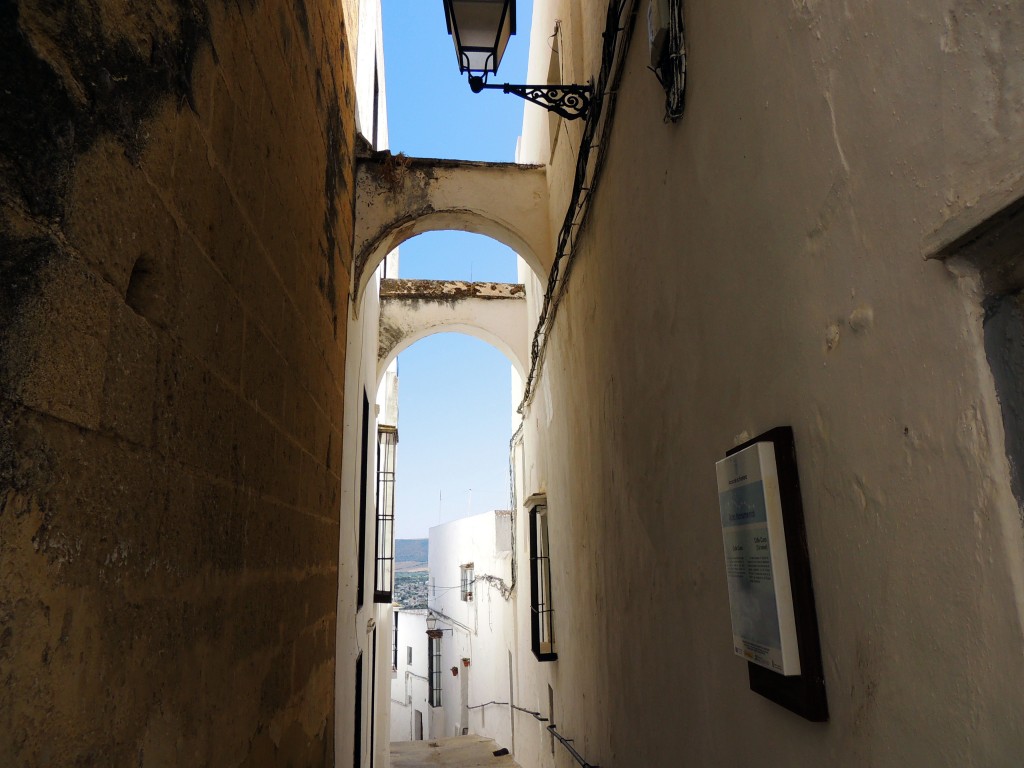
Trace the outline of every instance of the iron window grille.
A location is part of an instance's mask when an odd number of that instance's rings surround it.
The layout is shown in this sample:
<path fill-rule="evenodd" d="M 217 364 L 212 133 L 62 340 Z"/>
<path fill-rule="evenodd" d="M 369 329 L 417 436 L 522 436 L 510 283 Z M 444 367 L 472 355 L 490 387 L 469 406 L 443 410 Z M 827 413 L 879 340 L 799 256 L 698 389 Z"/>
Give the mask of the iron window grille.
<path fill-rule="evenodd" d="M 376 555 L 374 603 L 388 603 L 392 602 L 394 561 L 394 542 L 395 466 L 398 435 L 396 427 L 387 425 L 380 425 L 378 429 L 377 454 L 376 540 Z"/>
<path fill-rule="evenodd" d="M 430 687 L 428 703 L 432 707 L 438 707 L 442 706 L 441 695 L 441 630 L 430 630 L 428 634 L 428 676 Z"/>
<path fill-rule="evenodd" d="M 538 661 L 552 661 L 557 659 L 554 631 L 550 566 L 550 545 L 548 533 L 546 502 L 535 504 L 531 509 L 529 517 L 530 524 L 531 630 L 532 650 Z"/>
<path fill-rule="evenodd" d="M 473 600 L 474 566 L 473 562 L 460 566 L 461 577 L 460 584 L 460 593 L 462 601 L 467 602 Z"/>

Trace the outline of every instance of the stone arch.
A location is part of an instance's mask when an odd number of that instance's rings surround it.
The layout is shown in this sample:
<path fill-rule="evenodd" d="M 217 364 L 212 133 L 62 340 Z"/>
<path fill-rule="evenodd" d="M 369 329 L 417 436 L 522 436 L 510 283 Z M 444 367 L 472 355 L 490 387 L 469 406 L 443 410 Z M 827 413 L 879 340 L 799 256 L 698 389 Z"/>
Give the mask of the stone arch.
<path fill-rule="evenodd" d="M 362 273 L 358 275 L 357 298 L 361 296 L 374 271 L 384 258 L 403 243 L 421 234 L 437 231 L 462 231 L 489 237 L 509 247 L 525 261 L 536 274 L 540 275 L 540 264 L 528 242 L 518 233 L 503 223 L 487 218 L 475 210 L 426 211 L 409 217 L 406 221 L 396 222 L 376 240 L 368 244 L 365 252 L 366 260 Z"/>
<path fill-rule="evenodd" d="M 377 377 L 379 382 L 388 366 L 399 354 L 417 341 L 437 333 L 458 332 L 480 339 L 505 354 L 522 377 L 528 369 L 529 349 L 524 286 L 518 284 L 390 279 L 382 281 L 380 295 L 380 320 L 378 336 Z"/>
<path fill-rule="evenodd" d="M 513 249 L 543 281 L 550 269 L 551 259 L 546 178 L 544 166 L 407 158 L 384 152 L 360 160 L 357 167 L 353 281 L 352 298 L 355 312 L 374 270 L 389 253 L 409 238 L 431 231 L 448 230 L 466 231 L 491 237 Z"/>
<path fill-rule="evenodd" d="M 431 336 L 447 333 L 460 333 L 479 339 L 501 352 L 511 363 L 521 378 L 525 380 L 526 370 L 524 363 L 514 349 L 501 337 L 489 330 L 479 326 L 453 323 L 421 329 L 404 337 L 382 358 L 378 359 L 376 385 L 379 387 L 388 366 L 403 352 L 418 342 Z"/>

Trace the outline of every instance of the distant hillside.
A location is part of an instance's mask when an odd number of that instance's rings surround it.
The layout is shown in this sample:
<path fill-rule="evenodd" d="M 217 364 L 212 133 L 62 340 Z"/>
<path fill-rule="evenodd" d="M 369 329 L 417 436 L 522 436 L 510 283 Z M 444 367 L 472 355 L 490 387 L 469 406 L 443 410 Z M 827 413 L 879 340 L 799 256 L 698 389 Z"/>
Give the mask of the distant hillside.
<path fill-rule="evenodd" d="M 421 539 L 395 539 L 395 561 L 399 563 L 421 563 L 425 565 L 428 561 L 428 548 L 429 540 L 425 538 Z"/>

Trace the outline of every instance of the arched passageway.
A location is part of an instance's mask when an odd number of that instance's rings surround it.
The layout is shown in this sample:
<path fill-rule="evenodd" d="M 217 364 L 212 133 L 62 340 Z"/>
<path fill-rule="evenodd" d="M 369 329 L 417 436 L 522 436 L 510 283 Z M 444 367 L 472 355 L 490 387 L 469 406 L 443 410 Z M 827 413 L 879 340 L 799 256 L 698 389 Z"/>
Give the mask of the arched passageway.
<path fill-rule="evenodd" d="M 380 292 L 380 319 L 377 364 L 378 383 L 388 366 L 399 354 L 417 341 L 437 333 L 460 332 L 477 338 L 493 346 L 507 356 L 521 377 L 525 374 L 528 357 L 525 291 L 521 284 L 450 281 L 388 279 L 382 281 Z"/>
<path fill-rule="evenodd" d="M 551 267 L 547 193 L 544 167 L 508 163 L 489 163 L 400 157 L 384 152 L 359 160 L 356 178 L 356 221 L 354 242 L 353 307 L 356 308 L 374 270 L 387 254 L 410 238 L 429 231 L 458 230 L 489 236 L 513 249 L 539 277 L 545 276 Z"/>

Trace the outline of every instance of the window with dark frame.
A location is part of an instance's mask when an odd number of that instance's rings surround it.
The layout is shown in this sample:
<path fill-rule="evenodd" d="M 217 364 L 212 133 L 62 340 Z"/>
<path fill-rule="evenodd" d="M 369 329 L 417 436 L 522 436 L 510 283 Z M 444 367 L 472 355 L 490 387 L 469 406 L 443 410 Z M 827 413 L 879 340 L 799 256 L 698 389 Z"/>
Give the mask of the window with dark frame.
<path fill-rule="evenodd" d="M 361 446 L 360 504 L 358 510 L 359 518 L 358 525 L 357 582 L 357 608 L 362 607 L 364 600 L 365 566 L 366 548 L 366 520 L 368 509 L 367 490 L 367 482 L 369 451 L 370 417 L 370 408 L 368 396 L 364 389 Z"/>
<path fill-rule="evenodd" d="M 1024 196 L 994 209 L 989 202 L 983 203 L 989 215 L 934 253 L 938 257 L 967 263 L 976 268 L 984 291 L 981 307 L 984 348 L 995 387 L 1003 428 L 1004 447 L 1009 464 L 1011 490 L 1016 498 L 1021 517 L 1024 523 L 1024 389 L 1019 372 L 1024 361 L 1024 275 L 1018 265 L 1024 234 Z"/>
<path fill-rule="evenodd" d="M 374 68 L 373 94 L 372 109 L 372 133 L 371 142 L 374 150 L 379 149 L 378 141 L 379 137 L 380 96 L 379 73 L 377 61 L 374 61 Z"/>
<path fill-rule="evenodd" d="M 438 707 L 442 706 L 441 697 L 441 630 L 430 630 L 428 634 L 428 676 L 430 688 L 428 701 L 431 707 Z"/>
<path fill-rule="evenodd" d="M 392 602 L 394 561 L 394 545 L 395 465 L 398 436 L 397 430 L 394 426 L 380 425 L 378 429 L 377 458 L 376 533 L 376 550 L 374 596 L 374 603 L 388 603 Z"/>
<path fill-rule="evenodd" d="M 550 567 L 550 545 L 548 533 L 546 500 L 542 497 L 531 506 L 529 517 L 530 548 L 531 634 L 532 650 L 538 661 L 552 661 L 557 659 L 553 626 L 553 615 Z"/>
<path fill-rule="evenodd" d="M 473 601 L 474 566 L 473 562 L 460 566 L 460 590 L 461 600 L 464 602 Z"/>
<path fill-rule="evenodd" d="M 551 723 L 556 723 L 554 707 L 554 695 L 552 686 L 548 684 L 548 718 Z M 555 754 L 555 742 L 554 735 L 550 730 L 548 734 L 550 753 Z"/>
<path fill-rule="evenodd" d="M 363 728 L 362 709 L 363 691 L 362 691 L 363 659 L 361 651 L 356 659 L 355 670 L 355 688 L 353 738 L 353 762 L 354 768 L 360 768 L 362 764 L 362 732 Z"/>
<path fill-rule="evenodd" d="M 368 720 L 371 724 L 376 722 L 376 703 L 377 699 L 376 692 L 378 642 L 377 628 L 373 628 L 371 644 L 372 651 L 370 668 L 371 672 L 371 682 L 368 693 L 370 709 Z M 374 768 L 376 751 L 375 747 L 376 733 L 376 729 L 372 727 L 368 728 L 369 742 L 367 750 L 370 756 L 369 768 Z"/>
<path fill-rule="evenodd" d="M 406 661 L 407 666 L 411 666 L 413 662 L 413 651 L 412 646 L 407 646 Z"/>

